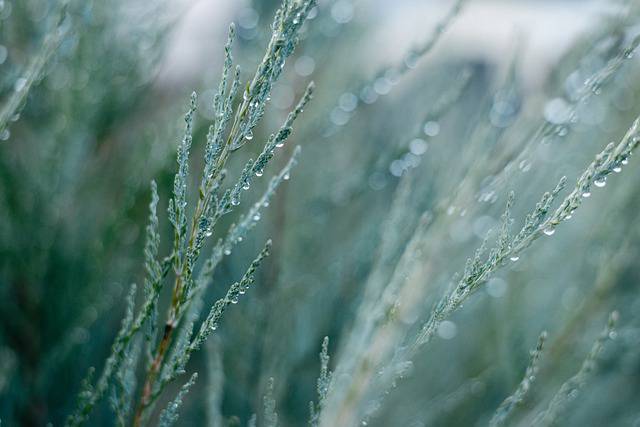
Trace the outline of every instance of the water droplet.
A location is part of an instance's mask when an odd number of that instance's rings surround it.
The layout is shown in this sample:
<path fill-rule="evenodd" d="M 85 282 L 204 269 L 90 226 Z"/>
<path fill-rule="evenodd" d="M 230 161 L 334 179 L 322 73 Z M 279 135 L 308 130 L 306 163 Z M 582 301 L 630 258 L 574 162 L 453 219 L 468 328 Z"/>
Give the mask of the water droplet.
<path fill-rule="evenodd" d="M 494 98 L 494 102 L 489 113 L 489 119 L 493 126 L 500 128 L 505 128 L 511 125 L 517 116 L 520 108 L 520 102 L 519 97 L 509 91 L 499 91 Z"/>
<path fill-rule="evenodd" d="M 268 207 L 269 205 L 269 201 L 265 200 L 263 204 L 264 207 Z"/>
<path fill-rule="evenodd" d="M 506 281 L 498 277 L 494 277 L 489 280 L 486 285 L 486 290 L 489 295 L 495 298 L 499 298 L 503 296 L 506 292 L 508 285 Z"/>
<path fill-rule="evenodd" d="M 404 62 L 406 66 L 406 67 L 411 69 L 415 68 L 417 64 L 418 58 L 417 54 L 414 52 L 409 52 L 404 58 Z"/>
<path fill-rule="evenodd" d="M 233 304 L 237 304 L 239 299 L 237 295 L 233 295 L 230 300 L 231 303 Z"/>
<path fill-rule="evenodd" d="M 518 255 L 514 255 L 510 257 L 510 260 L 514 262 L 518 261 L 520 257 Z"/>
<path fill-rule="evenodd" d="M 606 184 L 606 178 L 604 177 L 599 177 L 594 180 L 594 185 L 601 188 L 605 186 Z"/>
<path fill-rule="evenodd" d="M 257 212 L 252 216 L 254 217 L 252 217 L 254 221 L 259 221 L 261 217 L 260 213 L 258 212 Z"/>
<path fill-rule="evenodd" d="M 523 160 L 519 163 L 519 169 L 523 172 L 528 172 L 531 168 L 531 164 L 527 159 Z"/>
<path fill-rule="evenodd" d="M 395 176 L 398 177 L 402 176 L 405 170 L 405 165 L 403 161 L 399 160 L 395 160 L 390 163 L 389 169 L 390 173 Z"/>
<path fill-rule="evenodd" d="M 244 295 L 246 291 L 246 288 L 245 287 L 241 287 L 239 290 L 239 294 L 242 295 Z"/>
<path fill-rule="evenodd" d="M 309 56 L 303 55 L 295 61 L 294 68 L 297 74 L 304 77 L 308 76 L 312 74 L 315 68 L 315 63 L 314 59 Z"/>
<path fill-rule="evenodd" d="M 438 122 L 436 121 L 429 121 L 424 124 L 423 128 L 423 132 L 428 136 L 433 137 L 439 134 L 440 130 L 440 126 Z"/>
<path fill-rule="evenodd" d="M 587 198 L 591 196 L 591 192 L 587 190 L 582 193 L 582 197 L 585 198 Z"/>
<path fill-rule="evenodd" d="M 609 336 L 610 340 L 611 338 L 612 340 L 617 338 L 617 332 L 615 331 L 610 331 L 608 336 Z"/>
<path fill-rule="evenodd" d="M 288 180 L 290 179 L 290 175 L 289 172 L 286 172 L 283 177 L 284 180 Z"/>
<path fill-rule="evenodd" d="M 621 159 L 621 164 L 623 165 L 627 165 L 628 163 L 628 159 L 626 158 L 622 160 Z"/>
<path fill-rule="evenodd" d="M 224 251 L 224 255 L 228 255 L 227 256 L 231 254 L 231 250 L 229 248 L 225 248 Z"/>
<path fill-rule="evenodd" d="M 427 150 L 428 146 L 427 142 L 420 138 L 414 138 L 409 144 L 409 148 L 411 153 L 415 155 L 420 156 L 424 154 Z"/>
<path fill-rule="evenodd" d="M 478 196 L 478 200 L 481 202 L 486 202 L 493 203 L 497 200 L 497 196 L 495 191 L 493 190 L 489 190 L 491 191 L 486 191 L 482 193 Z"/>
<path fill-rule="evenodd" d="M 548 227 L 543 230 L 543 233 L 548 236 L 552 236 L 555 232 L 555 228 L 551 227 Z"/>
<path fill-rule="evenodd" d="M 571 112 L 569 104 L 562 98 L 555 98 L 550 101 L 545 105 L 544 110 L 544 116 L 547 121 L 553 124 L 558 125 L 566 123 L 570 120 Z"/>
<path fill-rule="evenodd" d="M 27 83 L 27 79 L 22 77 L 16 80 L 14 85 L 14 89 L 16 92 L 20 92 L 21 91 L 26 87 Z"/>
<path fill-rule="evenodd" d="M 259 19 L 259 15 L 257 11 L 250 7 L 246 7 L 241 9 L 239 13 L 238 22 L 241 27 L 245 29 L 251 29 L 255 28 L 258 23 Z"/>
<path fill-rule="evenodd" d="M 217 323 L 213 323 L 210 327 L 211 331 L 214 331 L 218 328 L 218 324 Z"/>
<path fill-rule="evenodd" d="M 350 1 L 346 0 L 339 0 L 332 5 L 331 11 L 331 15 L 334 20 L 339 24 L 345 24 L 349 22 L 353 18 L 354 12 L 354 6 Z"/>
<path fill-rule="evenodd" d="M 263 171 L 264 170 L 260 169 L 256 171 L 255 174 L 258 178 L 259 177 L 263 176 Z"/>
<path fill-rule="evenodd" d="M 378 96 L 376 92 L 369 86 L 365 86 L 361 91 L 360 93 L 360 97 L 362 101 L 368 104 L 372 104 L 377 101 Z"/>
<path fill-rule="evenodd" d="M 354 94 L 350 92 L 345 92 L 340 96 L 339 101 L 339 106 L 342 110 L 346 112 L 350 112 L 354 110 L 357 106 L 358 101 L 358 97 Z"/>
<path fill-rule="evenodd" d="M 245 139 L 248 140 L 252 140 L 253 138 L 253 134 L 252 130 L 249 130 L 244 136 Z"/>
<path fill-rule="evenodd" d="M 330 118 L 331 122 L 337 126 L 342 126 L 349 122 L 350 118 L 351 118 L 350 114 L 346 112 L 342 109 L 338 107 L 336 107 L 331 111 L 330 116 Z"/>
<path fill-rule="evenodd" d="M 238 206 L 240 203 L 239 198 L 235 197 L 234 196 L 231 200 L 231 204 L 234 206 Z"/>
<path fill-rule="evenodd" d="M 622 167 L 619 165 L 615 166 L 614 166 L 612 170 L 616 173 L 620 173 L 622 171 Z"/>
<path fill-rule="evenodd" d="M 556 133 L 558 136 L 563 137 L 567 135 L 568 133 L 568 128 L 564 126 L 559 126 L 557 129 Z"/>
<path fill-rule="evenodd" d="M 437 330 L 438 335 L 443 339 L 448 340 L 453 339 L 457 334 L 457 325 L 451 321 L 445 320 L 440 323 Z"/>
<path fill-rule="evenodd" d="M 209 237 L 213 234 L 212 230 L 208 230 L 205 232 L 205 236 L 207 237 Z"/>
<path fill-rule="evenodd" d="M 278 141 L 275 145 L 276 148 L 280 148 L 284 146 L 284 141 Z"/>
<path fill-rule="evenodd" d="M 9 139 L 10 137 L 10 132 L 8 129 L 4 129 L 0 134 L 0 140 L 5 141 Z"/>
<path fill-rule="evenodd" d="M 375 90 L 378 95 L 384 95 L 388 94 L 391 90 L 391 84 L 386 78 L 382 77 L 379 77 L 373 84 L 373 90 Z"/>
<path fill-rule="evenodd" d="M 250 187 L 250 183 L 247 181 L 245 181 L 242 186 L 242 187 L 244 190 L 248 190 Z"/>
<path fill-rule="evenodd" d="M 569 214 L 565 216 L 566 221 L 567 220 L 572 218 L 572 214 Z"/>

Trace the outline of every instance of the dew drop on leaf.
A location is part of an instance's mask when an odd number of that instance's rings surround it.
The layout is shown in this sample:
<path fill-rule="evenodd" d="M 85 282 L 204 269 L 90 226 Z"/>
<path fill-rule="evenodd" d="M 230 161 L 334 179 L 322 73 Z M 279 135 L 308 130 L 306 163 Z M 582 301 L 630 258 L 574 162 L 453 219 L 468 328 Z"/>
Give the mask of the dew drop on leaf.
<path fill-rule="evenodd" d="M 606 184 L 606 179 L 603 177 L 601 177 L 594 180 L 594 185 L 597 187 L 601 188 L 605 186 Z"/>

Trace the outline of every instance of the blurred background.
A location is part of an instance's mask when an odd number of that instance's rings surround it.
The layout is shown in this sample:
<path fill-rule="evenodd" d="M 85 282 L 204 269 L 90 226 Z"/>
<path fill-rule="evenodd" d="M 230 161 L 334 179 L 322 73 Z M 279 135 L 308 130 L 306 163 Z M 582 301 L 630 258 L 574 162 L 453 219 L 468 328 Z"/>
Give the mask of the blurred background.
<path fill-rule="evenodd" d="M 221 265 L 204 301 L 211 305 L 237 279 L 268 237 L 275 241 L 272 255 L 257 275 L 256 286 L 229 312 L 206 348 L 194 356 L 188 368 L 202 375 L 181 409 L 179 425 L 246 425 L 253 413 L 263 426 L 262 406 L 268 380 L 273 376 L 280 426 L 307 425 L 308 402 L 315 399 L 322 337 L 330 336 L 331 370 L 357 356 L 347 344 L 364 316 L 367 295 L 377 300 L 392 282 L 416 296 L 399 310 L 398 333 L 388 340 L 390 349 L 405 347 L 431 309 L 491 228 L 496 230 L 510 190 L 515 192 L 514 229 L 518 229 L 542 195 L 566 174 L 571 184 L 609 141 L 619 141 L 639 113 L 640 63 L 626 51 L 640 31 L 638 5 L 633 1 L 361 0 L 320 0 L 279 82 L 274 86 L 270 106 L 253 139 L 228 165 L 233 177 L 279 126 L 311 79 L 317 84 L 316 96 L 296 124 L 291 139 L 264 175 L 276 174 L 297 144 L 303 146 L 300 161 L 252 232 Z M 191 168 L 196 186 L 229 24 L 235 21 L 239 35 L 232 51 L 246 82 L 264 54 L 277 1 L 185 0 L 178 1 L 69 1 L 64 12 L 54 0 L 0 0 L 0 111 L 25 92 L 0 130 L 0 418 L 4 426 L 60 425 L 73 408 L 81 382 L 92 365 L 100 371 L 124 313 L 124 294 L 144 278 L 143 251 L 150 179 L 159 181 L 162 253 L 169 251 L 170 227 L 165 215 L 189 93 L 200 93 Z M 541 330 L 549 333 L 537 378 L 511 423 L 528 425 L 566 380 L 577 372 L 612 309 L 620 312 L 619 330 L 599 358 L 597 372 L 571 402 L 559 424 L 640 426 L 640 332 L 638 194 L 639 169 L 633 160 L 602 189 L 595 189 L 573 219 L 496 273 L 415 357 L 407 374 L 379 400 L 374 389 L 357 405 L 358 419 L 369 425 L 394 426 L 486 425 L 500 403 L 518 386 Z M 88 425 L 113 425 L 107 398 L 93 414 Z M 241 207 L 259 198 L 269 181 L 263 178 L 250 189 Z M 237 217 L 231 215 L 216 230 L 221 237 Z M 431 219 L 425 231 L 419 221 L 425 213 Z M 584 89 L 595 75 L 603 84 Z M 391 364 L 392 352 L 381 358 Z"/>

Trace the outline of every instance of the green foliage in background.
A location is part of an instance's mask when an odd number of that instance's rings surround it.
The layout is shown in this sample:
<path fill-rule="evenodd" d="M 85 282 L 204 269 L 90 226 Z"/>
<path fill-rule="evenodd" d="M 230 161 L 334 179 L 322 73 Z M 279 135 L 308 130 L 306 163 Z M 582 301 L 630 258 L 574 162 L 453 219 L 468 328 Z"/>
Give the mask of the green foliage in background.
<path fill-rule="evenodd" d="M 640 143 L 640 65 L 633 55 L 640 40 L 640 9 L 632 2 L 609 1 L 600 18 L 555 62 L 541 89 L 531 90 L 523 79 L 527 39 L 519 40 L 513 56 L 470 58 L 438 49 L 467 7 L 484 8 L 484 2 L 453 0 L 438 8 L 436 24 L 410 30 L 415 43 L 386 57 L 370 47 L 386 20 L 383 4 L 341 0 L 290 0 L 233 4 L 227 37 L 215 42 L 218 59 L 201 78 L 172 85 L 162 75 L 172 38 L 190 6 L 161 1 L 0 0 L 0 419 L 4 425 L 171 425 L 248 426 L 631 425 L 639 424 L 640 327 L 637 258 L 640 254 L 638 169 L 633 155 Z"/>

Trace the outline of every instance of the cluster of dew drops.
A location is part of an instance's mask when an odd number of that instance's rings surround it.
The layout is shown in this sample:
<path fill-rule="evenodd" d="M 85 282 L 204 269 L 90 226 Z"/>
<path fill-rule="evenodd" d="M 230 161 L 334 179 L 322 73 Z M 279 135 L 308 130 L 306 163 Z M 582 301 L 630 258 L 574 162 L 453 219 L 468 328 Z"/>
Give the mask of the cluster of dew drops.
<path fill-rule="evenodd" d="M 346 91 L 339 97 L 337 106 L 333 108 L 329 116 L 330 122 L 336 126 L 344 126 L 349 122 L 358 107 L 361 103 L 368 104 L 374 104 L 382 96 L 389 94 L 392 88 L 399 83 L 402 68 L 411 69 L 415 68 L 420 57 L 417 53 L 410 51 L 405 55 L 402 67 L 390 67 L 374 80 L 363 85 L 356 92 Z M 332 132 L 325 132 L 325 137 L 331 136 Z M 436 126 L 438 122 L 434 122 Z"/>

